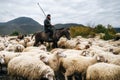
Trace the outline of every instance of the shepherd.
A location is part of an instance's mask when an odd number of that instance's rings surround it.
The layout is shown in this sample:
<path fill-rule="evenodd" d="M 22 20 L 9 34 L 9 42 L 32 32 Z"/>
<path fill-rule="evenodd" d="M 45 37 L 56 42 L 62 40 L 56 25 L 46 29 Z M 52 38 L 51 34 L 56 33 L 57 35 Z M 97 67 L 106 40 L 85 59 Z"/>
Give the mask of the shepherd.
<path fill-rule="evenodd" d="M 46 34 L 47 32 L 49 36 L 48 37 L 48 38 L 50 42 L 53 38 L 53 27 L 54 27 L 51 23 L 51 15 L 49 13 L 46 17 L 46 19 L 44 21 L 44 29 Z"/>

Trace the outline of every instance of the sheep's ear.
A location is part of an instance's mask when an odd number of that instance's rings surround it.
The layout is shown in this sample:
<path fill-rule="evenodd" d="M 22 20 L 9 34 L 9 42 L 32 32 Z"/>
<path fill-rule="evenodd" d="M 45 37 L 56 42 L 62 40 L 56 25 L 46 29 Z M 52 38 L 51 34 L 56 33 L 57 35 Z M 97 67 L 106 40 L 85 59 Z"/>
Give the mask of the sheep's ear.
<path fill-rule="evenodd" d="M 102 56 L 97 56 L 97 61 L 102 62 L 106 62 L 105 58 Z"/>
<path fill-rule="evenodd" d="M 41 48 L 41 50 L 46 51 L 46 49 L 45 48 Z"/>
<path fill-rule="evenodd" d="M 108 63 L 108 60 L 105 60 L 105 63 Z"/>
<path fill-rule="evenodd" d="M 58 57 L 64 57 L 65 59 L 66 55 L 62 52 L 64 51 L 61 51 L 57 52 Z"/>
<path fill-rule="evenodd" d="M 48 58 L 44 56 L 41 55 L 40 57 L 40 61 L 41 60 L 46 63 L 48 63 Z"/>
<path fill-rule="evenodd" d="M 47 78 L 48 78 L 48 74 L 46 74 L 42 77 Z"/>
<path fill-rule="evenodd" d="M 100 61 L 100 56 L 97 56 L 97 61 Z"/>
<path fill-rule="evenodd" d="M 84 51 L 80 54 L 83 56 L 86 56 L 86 51 Z"/>
<path fill-rule="evenodd" d="M 2 58 L 1 57 L 0 63 L 3 64 L 5 63 L 4 59 Z"/>
<path fill-rule="evenodd" d="M 3 57 L 5 57 L 5 54 L 3 54 Z"/>

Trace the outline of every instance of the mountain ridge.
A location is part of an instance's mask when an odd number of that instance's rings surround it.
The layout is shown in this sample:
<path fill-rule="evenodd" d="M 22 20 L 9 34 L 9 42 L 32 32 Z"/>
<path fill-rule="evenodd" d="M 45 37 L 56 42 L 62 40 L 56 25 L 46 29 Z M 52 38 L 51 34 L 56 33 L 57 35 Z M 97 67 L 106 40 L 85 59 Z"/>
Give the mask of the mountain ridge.
<path fill-rule="evenodd" d="M 15 31 L 16 31 L 22 34 L 29 34 L 34 33 L 39 31 L 43 31 L 44 29 L 43 25 L 39 24 L 38 22 L 33 19 L 29 17 L 20 17 L 16 18 L 7 22 L 0 22 L 0 35 L 5 34 L 3 35 L 8 35 L 14 32 Z M 54 25 L 56 29 L 65 28 L 67 28 L 73 26 L 80 26 L 84 27 L 84 25 L 75 23 L 64 23 L 66 24 L 58 23 L 60 24 L 56 24 Z M 116 31 L 120 32 L 120 28 L 115 28 Z"/>
<path fill-rule="evenodd" d="M 27 17 L 20 17 L 16 18 L 7 22 L 0 22 L 0 34 L 5 34 L 6 35 L 10 34 L 15 31 L 16 31 L 22 34 L 29 34 L 39 31 L 43 31 L 44 29 L 43 25 L 40 24 L 36 21 L 31 18 Z M 71 23 L 61 24 L 62 23 L 54 25 L 56 29 L 65 28 L 72 26 L 84 26 L 81 24 Z"/>

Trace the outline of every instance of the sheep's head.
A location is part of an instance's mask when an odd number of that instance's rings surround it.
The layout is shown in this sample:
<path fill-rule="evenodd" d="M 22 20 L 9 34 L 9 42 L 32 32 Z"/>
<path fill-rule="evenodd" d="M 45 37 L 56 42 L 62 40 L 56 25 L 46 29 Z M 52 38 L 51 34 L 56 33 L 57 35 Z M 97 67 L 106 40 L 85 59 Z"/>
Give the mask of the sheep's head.
<path fill-rule="evenodd" d="M 97 62 L 106 62 L 105 58 L 103 56 L 99 55 L 94 55 L 96 58 Z"/>
<path fill-rule="evenodd" d="M 24 47 L 23 45 L 15 45 L 15 52 L 22 52 L 23 51 Z"/>
<path fill-rule="evenodd" d="M 40 50 L 47 51 L 47 50 L 46 46 L 42 45 L 39 46 Z"/>
<path fill-rule="evenodd" d="M 57 71 L 59 69 L 60 65 L 60 60 L 61 58 L 65 58 L 67 56 L 62 52 L 64 51 L 58 51 L 57 53 L 53 54 L 51 54 L 48 62 L 50 63 L 48 63 L 51 68 L 55 71 Z"/>
<path fill-rule="evenodd" d="M 42 77 L 49 79 L 47 80 L 54 80 L 55 76 L 54 71 L 53 70 L 49 68 L 49 69 L 46 70 L 46 74 Z"/>
<path fill-rule="evenodd" d="M 85 56 L 89 56 L 90 52 L 89 54 L 89 51 L 83 50 L 85 51 L 81 51 L 83 52 L 79 55 Z"/>

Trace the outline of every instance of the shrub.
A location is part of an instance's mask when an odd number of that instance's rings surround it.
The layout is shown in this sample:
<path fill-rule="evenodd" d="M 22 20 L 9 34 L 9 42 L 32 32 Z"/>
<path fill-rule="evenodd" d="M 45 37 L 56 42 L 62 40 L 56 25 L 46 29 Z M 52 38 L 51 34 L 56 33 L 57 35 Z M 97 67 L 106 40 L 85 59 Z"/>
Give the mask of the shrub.
<path fill-rule="evenodd" d="M 10 36 L 18 36 L 19 34 L 19 32 L 15 31 L 11 33 Z"/>
<path fill-rule="evenodd" d="M 113 39 L 116 33 L 116 30 L 115 32 L 114 27 L 113 29 L 111 25 L 106 26 L 108 27 L 107 28 L 101 24 L 99 24 L 94 28 L 88 27 L 74 26 L 70 27 L 71 37 L 81 36 L 84 37 L 95 37 L 95 35 L 100 33 L 104 33 L 105 35 L 105 36 L 101 38 L 105 40 Z"/>

